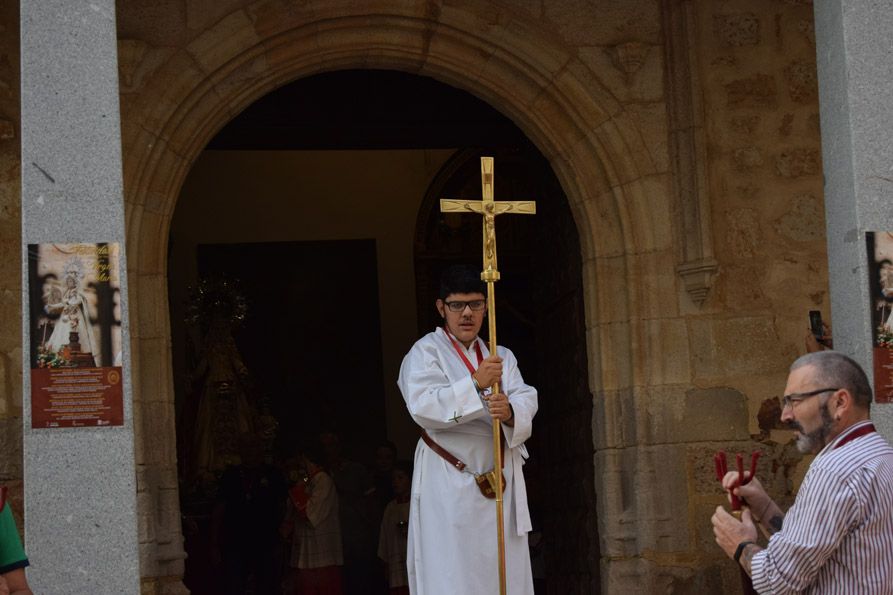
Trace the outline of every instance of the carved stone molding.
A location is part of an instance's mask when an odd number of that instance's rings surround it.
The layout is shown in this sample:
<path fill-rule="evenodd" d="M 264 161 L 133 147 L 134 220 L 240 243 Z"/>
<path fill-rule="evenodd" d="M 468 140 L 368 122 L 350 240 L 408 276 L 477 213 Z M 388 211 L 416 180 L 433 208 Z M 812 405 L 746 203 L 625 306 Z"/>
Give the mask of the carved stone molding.
<path fill-rule="evenodd" d="M 12 121 L 5 119 L 0 118 L 0 140 L 7 140 L 15 138 L 15 127 Z"/>
<path fill-rule="evenodd" d="M 821 156 L 819 150 L 810 148 L 799 147 L 783 151 L 776 156 L 775 163 L 775 171 L 778 176 L 791 179 L 800 177 L 817 175 L 821 170 Z"/>
<path fill-rule="evenodd" d="M 814 104 L 818 97 L 817 74 L 815 64 L 799 60 L 795 60 L 788 65 L 784 70 L 784 75 L 788 86 L 788 90 L 790 97 L 795 103 L 806 104 Z"/>
<path fill-rule="evenodd" d="M 137 75 L 140 67 L 149 49 L 149 45 L 144 41 L 133 39 L 120 39 L 118 42 L 118 63 L 120 82 L 123 91 L 131 90 L 138 86 L 139 79 L 143 77 Z"/>
<path fill-rule="evenodd" d="M 693 261 L 677 266 L 676 271 L 680 276 L 684 283 L 686 291 L 694 303 L 700 307 L 706 299 L 712 285 L 713 279 L 718 269 L 718 263 L 713 259 L 706 259 L 701 261 Z"/>
<path fill-rule="evenodd" d="M 759 44 L 761 39 L 760 24 L 759 18 L 754 13 L 737 13 L 733 14 L 714 15 L 714 35 L 723 46 L 730 47 L 736 47 Z"/>
<path fill-rule="evenodd" d="M 608 51 L 614 66 L 628 77 L 630 77 L 640 70 L 644 64 L 650 49 L 649 45 L 636 41 L 630 41 L 612 46 Z"/>
<path fill-rule="evenodd" d="M 693 302 L 700 307 L 707 299 L 718 265 L 713 256 L 711 212 L 707 181 L 703 107 L 698 93 L 697 34 L 694 25 L 694 13 L 691 0 L 661 0 L 663 24 L 669 124 L 669 147 L 671 158 L 672 200 L 675 206 L 673 224 L 678 246 L 676 270 Z"/>
<path fill-rule="evenodd" d="M 777 105 L 778 95 L 775 79 L 770 75 L 758 73 L 752 76 L 734 80 L 724 85 L 727 96 L 727 107 L 773 107 Z"/>

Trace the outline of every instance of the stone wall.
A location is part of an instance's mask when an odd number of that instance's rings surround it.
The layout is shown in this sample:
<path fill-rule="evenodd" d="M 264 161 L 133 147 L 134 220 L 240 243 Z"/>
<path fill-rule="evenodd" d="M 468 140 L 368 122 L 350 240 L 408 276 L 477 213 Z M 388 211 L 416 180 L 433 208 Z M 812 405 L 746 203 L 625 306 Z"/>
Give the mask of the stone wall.
<path fill-rule="evenodd" d="M 0 3 L 0 320 L 4 321 L 0 328 L 0 454 L 0 483 L 9 486 L 12 506 L 21 530 L 22 498 L 22 394 L 21 371 L 22 360 L 21 337 L 21 246 L 20 193 L 21 189 L 20 164 L 20 126 L 19 15 L 17 2 L 5 1 Z"/>
<path fill-rule="evenodd" d="M 729 0 L 722 2 L 696 2 L 698 70 L 704 105 L 704 129 L 708 149 L 706 181 L 710 196 L 715 257 L 719 264 L 714 286 L 701 312 L 687 314 L 693 385 L 700 387 L 726 387 L 745 398 L 747 427 L 739 442 L 688 446 L 690 510 L 697 510 L 693 526 L 697 551 L 708 559 L 718 557 L 722 576 L 713 578 L 729 586 L 738 584 L 712 540 L 709 524 L 701 522 L 715 505 L 715 488 L 709 456 L 716 447 L 743 452 L 760 449 L 764 456 L 758 472 L 780 502 L 790 503 L 805 469 L 801 456 L 789 445 L 790 433 L 780 428 L 778 399 L 783 390 L 789 363 L 804 352 L 809 309 L 821 310 L 826 320 L 830 319 L 818 108 L 812 4 L 810 0 Z M 710 423 L 704 410 L 689 420 L 695 424 Z"/>
<path fill-rule="evenodd" d="M 117 2 L 132 304 L 136 430 L 143 571 L 148 592 L 174 589 L 179 557 L 170 362 L 162 358 L 169 340 L 163 258 L 173 201 L 197 151 L 250 97 L 318 67 L 302 65 L 295 48 L 317 53 L 328 68 L 374 65 L 417 71 L 474 91 L 514 119 L 548 157 L 570 200 L 581 237 L 591 388 L 594 394 L 593 437 L 604 585 L 689 592 L 732 589 L 738 578 L 709 537 L 709 512 L 722 499 L 712 478 L 712 451 L 764 449 L 774 493 L 788 499 L 800 471 L 799 458 L 785 446 L 788 436 L 774 427 L 772 400 L 783 388 L 786 366 L 802 349 L 809 309 L 820 309 L 829 318 L 812 9 L 810 0 L 633 1 L 527 0 L 520 2 L 350 2 L 303 3 L 182 0 L 149 3 L 125 0 Z M 17 14 L 15 3 L 3 2 L 0 6 L 0 238 L 0 311 L 8 321 L 20 320 Z M 0 481 L 20 479 L 21 333 L 17 323 L 0 327 L 0 429 L 9 443 L 0 462 Z M 279 39 L 315 19 L 341 26 L 283 44 Z M 365 12 L 395 21 L 356 20 L 353 30 L 337 17 Z M 322 52 L 327 46 L 352 49 L 343 56 Z M 668 44 L 666 32 L 683 38 Z"/>
<path fill-rule="evenodd" d="M 730 1 L 698 4 L 700 70 L 702 77 L 709 151 L 709 187 L 713 205 L 716 254 L 721 266 L 710 307 L 726 315 L 712 317 L 711 329 L 693 328 L 699 339 L 693 380 L 697 383 L 721 383 L 740 390 L 749 397 L 751 433 L 758 434 L 757 415 L 763 399 L 781 390 L 788 361 L 804 351 L 808 309 L 819 309 L 829 318 L 828 287 L 812 4 L 808 1 Z"/>

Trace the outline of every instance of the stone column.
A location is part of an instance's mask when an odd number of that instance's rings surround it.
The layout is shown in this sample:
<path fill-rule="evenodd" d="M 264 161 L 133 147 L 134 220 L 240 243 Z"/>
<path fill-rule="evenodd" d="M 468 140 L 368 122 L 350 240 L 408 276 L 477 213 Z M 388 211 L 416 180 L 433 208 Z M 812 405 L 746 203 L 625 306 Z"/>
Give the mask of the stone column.
<path fill-rule="evenodd" d="M 112 427 L 31 429 L 30 358 L 24 356 L 23 383 L 25 518 L 26 547 L 32 565 L 28 572 L 34 593 L 139 593 L 134 455 L 128 330 L 124 216 L 114 0 L 75 2 L 65 0 L 21 1 L 21 125 L 24 352 L 30 343 L 27 244 L 117 242 L 120 247 L 120 297 L 123 338 L 124 425 Z"/>
<path fill-rule="evenodd" d="M 872 376 L 872 330 L 865 231 L 893 231 L 893 70 L 893 13 L 888 0 L 815 0 L 814 6 L 820 103 L 831 300 L 835 348 L 854 357 Z M 873 406 L 872 415 L 881 432 L 893 440 L 893 407 L 885 404 Z"/>

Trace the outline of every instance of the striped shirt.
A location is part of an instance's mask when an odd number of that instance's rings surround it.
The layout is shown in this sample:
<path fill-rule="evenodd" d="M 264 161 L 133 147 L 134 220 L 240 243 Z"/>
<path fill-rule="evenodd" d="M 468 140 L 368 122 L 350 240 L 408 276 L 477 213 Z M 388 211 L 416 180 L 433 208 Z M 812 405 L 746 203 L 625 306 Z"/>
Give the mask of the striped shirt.
<path fill-rule="evenodd" d="M 853 425 L 824 448 L 810 466 L 794 503 L 785 517 L 782 530 L 772 536 L 766 549 L 754 555 L 751 568 L 754 587 L 759 593 L 785 594 L 789 593 L 893 595 L 893 449 L 879 433 L 872 432 L 840 444 L 847 435 L 871 422 L 866 421 Z"/>

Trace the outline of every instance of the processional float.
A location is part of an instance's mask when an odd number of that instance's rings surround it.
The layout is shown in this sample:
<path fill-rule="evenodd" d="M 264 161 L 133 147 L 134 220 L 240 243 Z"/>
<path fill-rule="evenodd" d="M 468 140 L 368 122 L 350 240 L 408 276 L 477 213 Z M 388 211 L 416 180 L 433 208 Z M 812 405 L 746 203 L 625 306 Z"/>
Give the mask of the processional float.
<path fill-rule="evenodd" d="M 535 214 L 536 209 L 534 201 L 494 201 L 494 159 L 490 157 L 481 157 L 482 201 L 440 199 L 441 211 L 445 213 L 475 213 L 483 216 L 483 270 L 480 277 L 487 285 L 489 348 L 491 354 L 497 354 L 495 284 L 501 278 L 497 266 L 495 217 L 502 214 Z M 495 494 L 500 595 L 506 595 L 505 545 L 503 517 L 503 486 L 500 472 L 503 466 L 501 444 L 502 438 L 500 422 L 494 418 L 492 422 L 494 471 L 493 476 L 498 479 L 492 482 Z M 490 386 L 492 395 L 500 392 L 499 381 Z"/>

